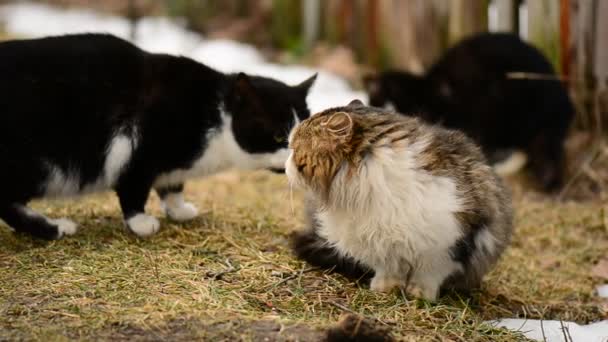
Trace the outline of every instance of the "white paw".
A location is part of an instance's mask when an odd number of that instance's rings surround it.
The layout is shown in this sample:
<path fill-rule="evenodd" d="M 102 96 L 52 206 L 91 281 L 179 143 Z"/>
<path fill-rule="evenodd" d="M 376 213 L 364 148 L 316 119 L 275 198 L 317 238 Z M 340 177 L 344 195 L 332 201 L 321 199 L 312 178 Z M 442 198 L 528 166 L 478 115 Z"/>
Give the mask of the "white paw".
<path fill-rule="evenodd" d="M 176 221 L 185 221 L 190 220 L 194 218 L 198 215 L 198 210 L 194 204 L 187 202 L 183 202 L 176 206 L 172 206 L 166 205 L 165 210 L 166 214 L 172 219 Z"/>
<path fill-rule="evenodd" d="M 391 291 L 394 287 L 401 285 L 399 280 L 391 278 L 385 277 L 374 276 L 371 281 L 370 285 L 370 289 L 374 291 L 381 292 L 387 292 Z"/>
<path fill-rule="evenodd" d="M 48 219 L 48 222 L 53 225 L 57 226 L 58 234 L 58 238 L 60 238 L 66 235 L 72 235 L 76 233 L 78 225 L 74 222 L 66 218 L 61 218 L 57 219 Z"/>
<path fill-rule="evenodd" d="M 140 237 L 147 237 L 152 235 L 159 231 L 160 227 L 160 223 L 155 217 L 141 213 L 143 214 L 138 214 L 130 218 L 126 221 L 128 228 L 134 233 Z"/>

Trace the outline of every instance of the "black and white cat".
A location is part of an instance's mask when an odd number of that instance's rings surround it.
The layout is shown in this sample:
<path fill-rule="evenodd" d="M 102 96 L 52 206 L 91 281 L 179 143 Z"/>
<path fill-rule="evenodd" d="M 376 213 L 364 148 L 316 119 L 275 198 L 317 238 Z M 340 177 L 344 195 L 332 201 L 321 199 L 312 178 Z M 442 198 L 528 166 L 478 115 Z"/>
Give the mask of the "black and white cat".
<path fill-rule="evenodd" d="M 17 40 L 0 43 L 0 159 L 4 163 L 0 169 L 0 218 L 16 231 L 45 239 L 57 239 L 76 232 L 76 224 L 68 219 L 49 219 L 25 206 L 33 198 L 72 196 L 110 189 L 116 190 L 128 229 L 142 238 L 159 231 L 159 221 L 143 211 L 151 188 L 156 190 L 169 217 L 178 221 L 191 219 L 197 215 L 197 209 L 182 198 L 183 182 L 189 178 L 207 175 L 232 167 L 282 169 L 288 156 L 287 137 L 292 127 L 310 115 L 305 98 L 317 75 L 293 87 L 272 79 L 242 74 L 226 75 L 187 58 L 146 52 L 126 41 L 106 34 L 79 34 L 28 40 Z"/>

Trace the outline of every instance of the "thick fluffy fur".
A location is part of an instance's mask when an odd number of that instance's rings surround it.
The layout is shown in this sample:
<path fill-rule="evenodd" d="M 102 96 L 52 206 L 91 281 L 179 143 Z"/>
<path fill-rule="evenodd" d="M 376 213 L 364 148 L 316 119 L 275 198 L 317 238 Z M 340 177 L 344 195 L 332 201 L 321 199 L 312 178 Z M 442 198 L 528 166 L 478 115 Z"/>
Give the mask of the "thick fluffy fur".
<path fill-rule="evenodd" d="M 512 229 L 512 212 L 509 195 L 477 147 L 462 133 L 424 124 L 419 119 L 400 115 L 377 108 L 367 107 L 356 101 L 345 107 L 329 109 L 304 121 L 295 129 L 290 138 L 291 153 L 286 164 L 286 173 L 292 184 L 304 187 L 311 197 L 309 214 L 312 224 L 306 232 L 297 234 L 294 243 L 297 254 L 314 265 L 346 271 L 348 275 L 364 274 L 367 269 L 375 271 L 370 288 L 384 292 L 395 286 L 411 286 L 423 297 L 433 300 L 438 296 L 440 288 L 466 290 L 478 287 L 482 278 L 496 261 L 509 243 Z"/>
<path fill-rule="evenodd" d="M 381 107 L 389 104 L 401 113 L 416 115 L 426 120 L 463 131 L 481 145 L 487 157 L 491 159 L 502 150 L 516 149 L 526 152 L 531 169 L 539 183 L 545 190 L 553 190 L 562 183 L 564 156 L 563 143 L 575 111 L 564 86 L 556 76 L 552 67 L 542 53 L 513 34 L 484 33 L 464 40 L 446 52 L 422 77 L 399 71 L 388 71 L 366 78 L 365 82 L 370 98 L 370 105 Z"/>
<path fill-rule="evenodd" d="M 282 169 L 288 154 L 287 135 L 294 125 L 310 116 L 305 99 L 314 77 L 294 88 L 271 79 L 244 75 L 225 75 L 187 58 L 148 53 L 125 41 L 109 35 L 83 34 L 30 40 L 8 41 L 0 44 L 0 126 L 3 130 L 0 140 L 0 159 L 3 163 L 0 173 L 0 218 L 16 231 L 47 239 L 55 239 L 75 232 L 76 225 L 66 220 L 50 220 L 25 207 L 32 198 L 76 195 L 113 188 L 118 195 L 127 227 L 139 236 L 151 235 L 160 229 L 158 219 L 144 213 L 144 206 L 152 187 L 160 196 L 167 214 L 174 220 L 192 219 L 197 213 L 196 208 L 182 199 L 183 182 L 189 178 L 206 175 L 232 167 Z"/>

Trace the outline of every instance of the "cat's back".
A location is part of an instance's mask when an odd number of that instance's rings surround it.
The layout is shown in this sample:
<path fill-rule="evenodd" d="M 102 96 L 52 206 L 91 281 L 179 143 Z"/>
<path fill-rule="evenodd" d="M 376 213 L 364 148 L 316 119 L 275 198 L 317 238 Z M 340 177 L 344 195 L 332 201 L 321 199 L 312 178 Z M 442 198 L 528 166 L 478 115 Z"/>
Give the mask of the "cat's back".
<path fill-rule="evenodd" d="M 1 82 L 4 86 L 8 84 L 13 87 L 21 85 L 37 86 L 45 82 L 54 82 L 58 84 L 95 79 L 109 79 L 117 75 L 126 75 L 130 72 L 135 72 L 147 54 L 132 44 L 109 34 L 76 34 L 70 35 L 21 40 L 13 40 L 0 43 L 0 70 L 3 75 Z"/>
<path fill-rule="evenodd" d="M 429 76 L 451 75 L 455 77 L 459 75 L 465 75 L 476 78 L 487 77 L 488 73 L 504 74 L 505 71 L 516 71 L 555 74 L 552 66 L 539 50 L 523 41 L 516 35 L 508 33 L 484 33 L 465 39 L 447 51 L 431 68 L 428 73 Z"/>
<path fill-rule="evenodd" d="M 103 57 L 107 57 L 112 54 L 124 57 L 130 54 L 136 55 L 143 52 L 134 45 L 122 39 L 110 34 L 94 33 L 86 33 L 84 34 L 75 34 L 45 37 L 41 38 L 7 40 L 0 43 L 0 56 L 4 63 L 23 61 L 35 57 L 40 61 L 45 61 L 45 58 L 68 58 L 85 57 L 89 58 L 97 56 Z"/>

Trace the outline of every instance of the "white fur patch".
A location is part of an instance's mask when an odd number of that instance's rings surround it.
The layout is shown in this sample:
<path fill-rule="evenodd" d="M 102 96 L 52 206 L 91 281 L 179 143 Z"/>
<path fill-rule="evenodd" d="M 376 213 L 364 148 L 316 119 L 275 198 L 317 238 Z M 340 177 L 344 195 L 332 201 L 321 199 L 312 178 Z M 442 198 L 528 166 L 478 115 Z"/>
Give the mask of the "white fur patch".
<path fill-rule="evenodd" d="M 486 249 L 489 253 L 493 253 L 496 249 L 497 241 L 496 237 L 494 237 L 489 229 L 482 229 L 477 235 L 475 239 L 475 245 Z"/>
<path fill-rule="evenodd" d="M 80 183 L 79 177 L 76 171 L 69 171 L 66 173 L 59 168 L 48 163 L 46 164 L 49 171 L 49 175 L 44 186 L 46 196 L 51 197 L 66 197 L 75 195 L 79 193 Z"/>
<path fill-rule="evenodd" d="M 129 229 L 134 233 L 140 237 L 147 237 L 152 235 L 159 231 L 160 227 L 160 223 L 155 217 L 145 214 L 141 213 L 134 216 L 130 218 L 126 221 Z"/>
<path fill-rule="evenodd" d="M 60 218 L 58 219 L 46 219 L 49 223 L 57 226 L 58 230 L 59 237 L 61 237 L 65 235 L 72 235 L 76 233 L 78 225 L 74 222 L 66 218 Z"/>
<path fill-rule="evenodd" d="M 389 111 L 396 112 L 397 112 L 397 109 L 395 105 L 390 101 L 386 101 L 383 107 L 385 107 L 383 108 Z"/>
<path fill-rule="evenodd" d="M 18 208 L 21 212 L 30 217 L 36 218 L 40 218 L 46 221 L 48 224 L 56 226 L 58 231 L 58 235 L 57 238 L 60 238 L 66 235 L 72 235 L 76 233 L 78 225 L 74 222 L 66 218 L 50 219 L 26 206 L 22 206 Z"/>
<path fill-rule="evenodd" d="M 123 134 L 119 134 L 112 139 L 107 147 L 106 156 L 102 173 L 96 181 L 92 183 L 86 184 L 81 188 L 80 183 L 80 175 L 78 170 L 73 169 L 66 172 L 48 162 L 47 167 L 49 171 L 49 175 L 45 183 L 44 188 L 45 196 L 50 197 L 67 197 L 95 192 L 105 190 L 114 186 L 123 168 L 127 165 L 136 146 L 137 142 L 135 138 L 131 138 Z"/>
<path fill-rule="evenodd" d="M 198 209 L 191 203 L 184 201 L 182 193 L 172 193 L 165 196 L 161 205 L 168 216 L 172 219 L 178 221 L 185 221 L 190 220 L 194 218 L 198 215 Z"/>
<path fill-rule="evenodd" d="M 104 179 L 106 187 L 110 187 L 114 185 L 119 176 L 121 171 L 124 167 L 128 163 L 135 148 L 135 140 L 121 134 L 114 137 L 109 145 L 104 166 Z"/>
<path fill-rule="evenodd" d="M 515 151 L 506 159 L 500 162 L 493 165 L 495 172 L 499 175 L 505 177 L 514 174 L 518 172 L 526 165 L 527 161 L 527 156 L 524 152 L 520 151 Z"/>
<path fill-rule="evenodd" d="M 346 167 L 342 168 L 335 177 L 331 188 L 328 209 L 316 214 L 320 224 L 319 234 L 330 242 L 344 255 L 349 255 L 380 272 L 381 276 L 374 283 L 374 288 L 384 290 L 393 285 L 396 278 L 404 282 L 405 275 L 412 269 L 412 282 L 420 287 L 425 297 L 433 300 L 437 295 L 439 287 L 446 276 L 462 268 L 459 264 L 453 261 L 449 253 L 450 248 L 464 234 L 454 214 L 462 210 L 462 204 L 458 195 L 456 185 L 452 179 L 431 175 L 418 167 L 417 158 L 429 143 L 423 140 L 403 148 L 377 148 L 367 161 L 363 162 L 355 177 L 349 176 Z M 290 157 L 286 165 L 286 172 L 292 184 L 302 183 Z"/>
<path fill-rule="evenodd" d="M 282 168 L 289 155 L 289 149 L 286 148 L 280 149 L 273 153 L 258 153 L 254 154 L 246 152 L 238 145 L 231 128 L 232 117 L 222 112 L 222 123 L 220 127 L 208 133 L 207 138 L 208 145 L 202 156 L 194 162 L 190 169 L 182 169 L 163 174 L 158 177 L 154 185 L 156 187 L 177 184 L 189 179 L 208 175 L 222 171 L 233 167 L 243 169 Z"/>

